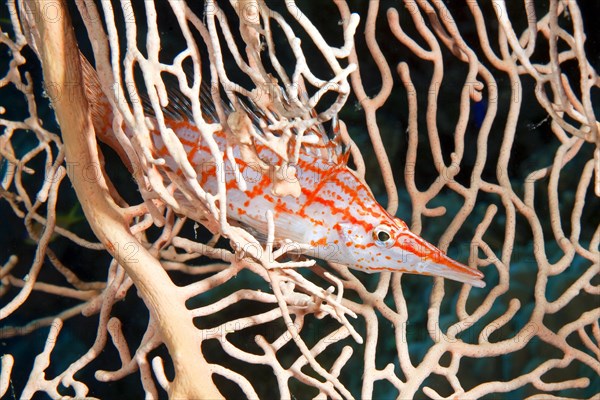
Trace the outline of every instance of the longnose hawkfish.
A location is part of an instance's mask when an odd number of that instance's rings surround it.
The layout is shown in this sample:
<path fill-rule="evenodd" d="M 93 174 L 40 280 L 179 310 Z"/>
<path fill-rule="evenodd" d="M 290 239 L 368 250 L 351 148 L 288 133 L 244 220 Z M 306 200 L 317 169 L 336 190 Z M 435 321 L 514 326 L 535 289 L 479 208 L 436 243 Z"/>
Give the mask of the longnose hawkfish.
<path fill-rule="evenodd" d="M 327 156 L 323 156 L 322 146 L 303 143 L 294 170 L 301 190 L 294 194 L 278 195 L 273 186 L 273 175 L 267 172 L 263 165 L 252 165 L 243 159 L 239 146 L 232 148 L 239 171 L 245 179 L 245 188 L 241 189 L 232 166 L 226 158 L 225 162 L 232 173 L 220 174 L 226 181 L 228 219 L 246 228 L 258 238 L 267 236 L 267 210 L 272 211 L 275 237 L 279 242 L 290 241 L 300 244 L 306 253 L 324 260 L 346 265 L 351 268 L 369 273 L 385 271 L 403 272 L 448 278 L 478 287 L 484 287 L 483 274 L 448 257 L 445 253 L 410 230 L 405 222 L 387 212 L 376 200 L 369 189 L 346 165 L 347 157 L 342 153 L 329 151 Z M 192 113 L 185 101 L 178 101 L 176 105 L 171 104 L 164 111 L 165 124 L 175 132 L 187 153 L 188 159 L 197 172 L 200 186 L 212 195 L 217 193 L 217 170 L 209 149 L 193 122 Z M 119 147 L 114 137 L 110 136 L 112 111 L 100 88 L 95 71 L 82 56 L 84 76 L 95 129 L 100 138 L 113 147 Z M 264 144 L 254 142 L 258 164 L 276 165 L 281 162 L 280 157 Z M 165 158 L 167 166 L 173 165 L 157 128 L 152 134 L 155 156 Z M 213 135 L 221 151 L 225 152 L 227 141 L 226 131 L 222 130 Z M 322 128 L 313 130 L 330 148 L 336 141 L 328 139 Z M 250 113 L 261 113 L 251 105 L 244 108 Z"/>

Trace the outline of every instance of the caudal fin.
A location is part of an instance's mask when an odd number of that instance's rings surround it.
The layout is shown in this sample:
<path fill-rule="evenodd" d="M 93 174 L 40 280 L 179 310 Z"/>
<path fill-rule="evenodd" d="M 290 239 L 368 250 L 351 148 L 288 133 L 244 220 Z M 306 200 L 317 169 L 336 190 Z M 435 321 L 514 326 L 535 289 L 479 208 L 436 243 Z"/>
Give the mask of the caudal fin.
<path fill-rule="evenodd" d="M 80 53 L 80 57 L 83 81 L 92 121 L 97 138 L 101 141 L 109 146 L 116 152 L 127 167 L 131 171 L 131 164 L 127 155 L 115 136 L 112 129 L 113 117 L 112 107 L 102 89 L 97 72 L 84 55 Z"/>

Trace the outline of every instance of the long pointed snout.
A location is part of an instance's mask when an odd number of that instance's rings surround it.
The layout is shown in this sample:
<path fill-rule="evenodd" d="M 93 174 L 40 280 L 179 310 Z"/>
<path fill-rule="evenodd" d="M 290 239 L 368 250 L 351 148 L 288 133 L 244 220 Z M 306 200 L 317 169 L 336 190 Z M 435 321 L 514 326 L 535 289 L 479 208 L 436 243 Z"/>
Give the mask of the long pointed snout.
<path fill-rule="evenodd" d="M 444 252 L 415 234 L 407 230 L 399 234 L 396 242 L 395 247 L 400 249 L 402 254 L 400 268 L 415 273 L 434 276 L 438 276 L 469 284 L 476 287 L 484 287 L 485 283 L 482 279 L 484 276 L 481 272 L 460 263 L 447 256 Z"/>

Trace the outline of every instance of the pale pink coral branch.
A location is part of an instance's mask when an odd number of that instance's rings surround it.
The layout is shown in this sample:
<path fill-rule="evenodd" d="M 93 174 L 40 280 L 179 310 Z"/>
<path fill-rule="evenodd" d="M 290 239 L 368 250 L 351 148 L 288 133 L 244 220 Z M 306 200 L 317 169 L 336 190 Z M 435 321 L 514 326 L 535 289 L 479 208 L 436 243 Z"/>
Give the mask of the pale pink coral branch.
<path fill-rule="evenodd" d="M 519 5 L 495 0 L 490 6 L 470 0 L 463 9 L 472 17 L 477 37 L 468 34 L 450 6 L 442 1 L 411 0 L 385 11 L 378 0 L 351 7 L 364 10 L 360 18 L 345 1 L 336 0 L 330 8 L 340 13 L 325 20 L 337 26 L 333 40 L 303 2 L 287 1 L 280 6 L 259 0 L 207 1 L 206 15 L 196 15 L 184 1 L 164 3 L 173 15 L 187 48 L 170 60 L 164 59 L 160 5 L 144 2 L 145 19 L 137 15 L 123 27 L 117 22 L 135 8 L 133 2 L 113 3 L 76 0 L 91 45 L 100 86 L 113 113 L 108 122 L 143 201 L 129 206 L 109 178 L 97 152 L 86 106 L 89 95 L 74 87 L 75 101 L 67 106 L 51 97 L 63 137 L 46 130 L 39 119 L 34 90 L 37 83 L 18 69 L 26 60 L 19 52 L 28 43 L 41 59 L 47 82 L 60 83 L 60 68 L 76 79 L 81 63 L 67 19 L 53 25 L 34 14 L 48 2 L 23 2 L 29 13 L 19 15 L 14 1 L 7 2 L 15 38 L 0 33 L 0 42 L 12 51 L 9 70 L 0 80 L 0 90 L 13 84 L 26 101 L 29 118 L 10 122 L 0 107 L 0 160 L 12 166 L 3 172 L 0 193 L 37 243 L 36 260 L 22 273 L 22 257 L 11 256 L 0 269 L 1 297 L 13 295 L 5 311 L 26 311 L 32 293 L 75 299 L 77 304 L 47 316 L 36 316 L 22 326 L 2 326 L 0 336 L 7 339 L 50 325 L 46 347 L 36 359 L 22 397 L 41 392 L 58 398 L 60 385 L 71 386 L 78 397 L 88 395 L 93 384 L 76 378 L 111 345 L 119 356 L 115 370 L 95 370 L 97 381 L 112 382 L 138 371 L 145 396 L 220 396 L 213 375 L 218 374 L 255 399 L 264 382 L 255 382 L 252 375 L 205 361 L 205 350 L 214 344 L 242 365 L 271 367 L 280 398 L 298 396 L 291 389 L 302 384 L 318 392 L 316 398 L 371 398 L 381 380 L 401 397 L 459 398 L 498 395 L 528 387 L 542 393 L 531 397 L 558 398 L 552 392 L 588 387 L 592 381 L 577 376 L 551 380 L 552 373 L 576 366 L 600 375 L 598 309 L 571 307 L 598 294 L 600 228 L 589 227 L 589 196 L 600 194 L 600 160 L 598 127 L 592 102 L 600 81 L 586 54 L 583 17 L 576 1 L 550 1 L 548 6 L 528 0 Z M 297 257 L 274 240 L 276 214 L 269 214 L 266 245 L 242 227 L 229 225 L 224 180 L 213 195 L 204 190 L 179 138 L 167 126 L 162 109 L 168 105 L 170 88 L 162 75 L 172 75 L 191 104 L 193 119 L 219 167 L 234 160 L 231 143 L 222 153 L 213 135 L 222 129 L 256 159 L 253 141 L 271 148 L 289 167 L 306 143 L 320 143 L 309 130 L 343 110 L 352 88 L 361 105 L 363 120 L 351 128 L 340 122 L 341 141 L 350 147 L 357 174 L 363 181 L 367 170 L 352 132 L 367 128 L 388 194 L 388 211 L 395 213 L 400 205 L 390 160 L 382 136 L 393 92 L 406 97 L 408 130 L 404 179 L 412 205 L 412 230 L 426 233 L 425 224 L 437 226 L 447 213 L 450 221 L 435 238 L 443 250 L 456 250 L 458 234 L 468 237 L 468 264 L 485 272 L 489 285 L 484 293 L 465 285 L 457 292 L 442 280 L 385 273 L 367 279 L 336 263 L 327 268 Z M 523 171 L 523 177 L 509 175 L 517 140 L 533 131 L 518 132 L 530 101 L 537 101 L 547 111 L 549 124 L 536 126 L 556 146 L 547 162 Z M 44 377 L 62 325 L 72 316 L 101 314 L 93 345 L 53 379 Z M 84 240 L 57 222 L 60 191 L 66 188 L 64 156 L 68 160 L 101 164 L 98 182 L 82 182 L 79 169 L 66 170 L 99 241 Z M 531 359 L 532 369 L 509 380 L 479 380 L 466 370 L 467 360 L 484 362 L 530 349 L 539 342 L 561 355 Z M 105 282 L 87 282 L 53 250 L 52 241 L 66 239 L 87 251 L 109 251 L 113 256 Z M 115 318 L 113 308 L 135 288 L 151 314 L 140 342 L 125 341 L 124 328 L 130 321 Z M 415 303 L 412 278 L 432 285 L 423 332 L 432 342 L 417 359 L 411 334 Z M 251 99 L 266 118 L 254 126 L 246 113 L 229 113 L 218 89 L 222 85 L 233 108 Z M 12 371 L 23 363 L 9 354 L 1 358 L 0 395 L 10 392 Z M 444 131 L 445 106 L 439 96 L 440 89 L 451 90 L 457 111 L 451 133 Z M 158 132 L 180 173 L 165 169 L 165 158 L 154 153 L 150 131 Z M 205 243 L 184 236 L 188 218 L 199 222 L 213 234 Z M 201 83 L 210 81 L 216 119 L 208 121 L 202 111 Z M 36 144 L 18 157 L 14 140 L 28 130 Z M 470 129 L 471 107 L 485 101 L 485 114 L 475 133 Z M 381 346 L 393 343 L 397 363 L 381 364 Z M 532 233 L 533 248 L 522 261 L 521 229 Z M 371 74 L 381 83 L 373 98 L 369 98 L 362 79 Z M 63 283 L 41 281 L 42 259 Z M 330 319 L 335 328 L 311 337 L 320 319 Z M 278 175 L 280 194 L 301 190 Z M 351 392 L 348 377 L 361 373 L 360 393 Z M 423 72 L 428 71 L 429 93 L 417 93 Z M 292 345 L 300 355 L 285 364 L 281 356 Z M 465 68 L 458 81 L 447 67 L 455 62 Z M 33 193 L 26 183 L 26 174 L 42 180 Z M 136 263 L 123 253 L 132 243 L 139 252 Z M 147 91 L 152 116 L 136 99 Z M 248 348 L 240 342 L 249 332 L 260 332 Z M 579 64 L 576 75 L 561 72 L 566 63 Z M 423 385 L 439 377 L 450 390 Z M 532 277 L 524 290 L 517 276 L 524 271 Z M 525 93 L 525 80 L 535 80 L 536 93 Z M 150 355 L 165 343 L 170 357 Z M 242 314 L 229 319 L 229 310 L 246 304 Z M 422 170 L 436 174 L 430 183 L 416 174 Z M 147 26 L 146 49 L 138 48 L 143 28 Z M 495 166 L 495 177 L 484 179 L 484 167 Z M 535 300 L 528 305 L 516 294 L 519 289 Z M 498 156 L 492 147 L 493 135 L 501 135 Z M 420 155 L 429 151 L 435 165 L 426 165 Z M 170 381 L 165 370 L 172 361 L 176 379 Z M 468 183 L 457 182 L 463 169 L 469 169 Z M 261 290 L 249 284 L 248 275 L 264 284 Z M 136 86 L 135 71 L 140 70 L 145 87 Z M 461 202 L 455 207 L 447 201 L 449 191 Z M 527 309 L 525 325 L 511 328 Z M 284 61 L 280 46 L 287 46 L 292 58 Z M 242 175 L 234 181 L 242 191 L 247 182 Z M 583 166 L 578 176 L 567 173 L 579 163 Z M 451 134 L 452 147 L 444 146 L 444 134 Z M 271 173 L 282 167 L 263 162 Z M 240 72 L 248 77 L 243 86 L 237 81 Z M 554 282 L 565 279 L 565 286 L 554 290 Z M 44 171 L 31 167 L 41 158 Z M 508 18 L 520 12 L 526 22 Z M 399 48 L 399 59 L 385 49 Z M 221 247 L 220 238 L 229 240 L 230 248 Z M 320 59 L 323 70 L 309 68 Z M 188 279 L 176 287 L 174 276 Z M 215 262 L 204 265 L 201 257 L 211 257 Z M 456 301 L 455 310 L 448 314 L 448 303 Z M 216 321 L 199 329 L 196 322 Z M 202 298 L 202 306 L 185 307 Z M 191 73 L 182 66 L 192 63 Z"/>

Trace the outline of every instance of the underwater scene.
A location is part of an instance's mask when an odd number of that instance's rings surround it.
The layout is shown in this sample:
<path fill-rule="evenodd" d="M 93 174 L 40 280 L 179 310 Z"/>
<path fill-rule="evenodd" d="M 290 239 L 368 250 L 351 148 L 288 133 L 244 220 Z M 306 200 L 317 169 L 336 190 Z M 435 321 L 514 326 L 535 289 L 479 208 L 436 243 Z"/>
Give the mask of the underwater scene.
<path fill-rule="evenodd" d="M 589 1 L 464 2 L 458 1 L 238 1 L 129 2 L 84 0 L 74 2 L 10 1 L 0 5 L 0 367 L 0 398 L 185 398 L 200 393 L 228 398 L 338 398 L 593 399 L 600 395 L 600 124 L 595 119 L 600 112 L 600 32 L 595 25 L 600 3 Z M 275 187 L 282 165 L 290 166 L 304 187 L 292 196 L 269 189 L 262 196 L 273 203 L 235 201 L 235 195 L 260 192 L 253 183 L 234 178 L 210 186 L 220 167 L 194 165 L 201 144 L 244 171 L 250 156 Z M 73 84 L 87 98 L 85 108 L 75 104 L 50 77 L 52 43 L 59 40 L 45 26 L 49 19 L 53 25 L 67 21 L 80 52 L 97 78 Z M 285 210 L 317 200 L 323 216 L 286 217 Z M 122 221 L 115 224 L 100 211 L 100 193 L 106 193 Z M 98 140 L 71 128 L 83 109 Z M 387 268 L 386 249 L 398 244 L 402 260 Z M 87 143 L 95 163 L 86 163 L 72 142 Z M 301 238 L 323 229 L 331 236 L 302 243 Z M 353 267 L 348 248 L 365 251 Z M 337 193 L 326 186 L 341 169 Z M 370 220 L 375 215 L 389 222 L 383 231 Z M 314 169 L 323 174 L 311 181 L 299 175 Z M 238 116 L 253 135 L 241 137 Z M 299 242 L 297 251 L 281 251 L 292 242 Z M 252 212 L 268 216 L 253 225 Z M 221 200 L 219 190 L 227 190 L 230 203 Z M 340 242 L 330 238 L 343 225 Z M 232 202 L 227 219 L 218 219 Z M 225 220 L 234 227 L 224 233 Z M 206 139 L 214 131 L 215 145 Z"/>

